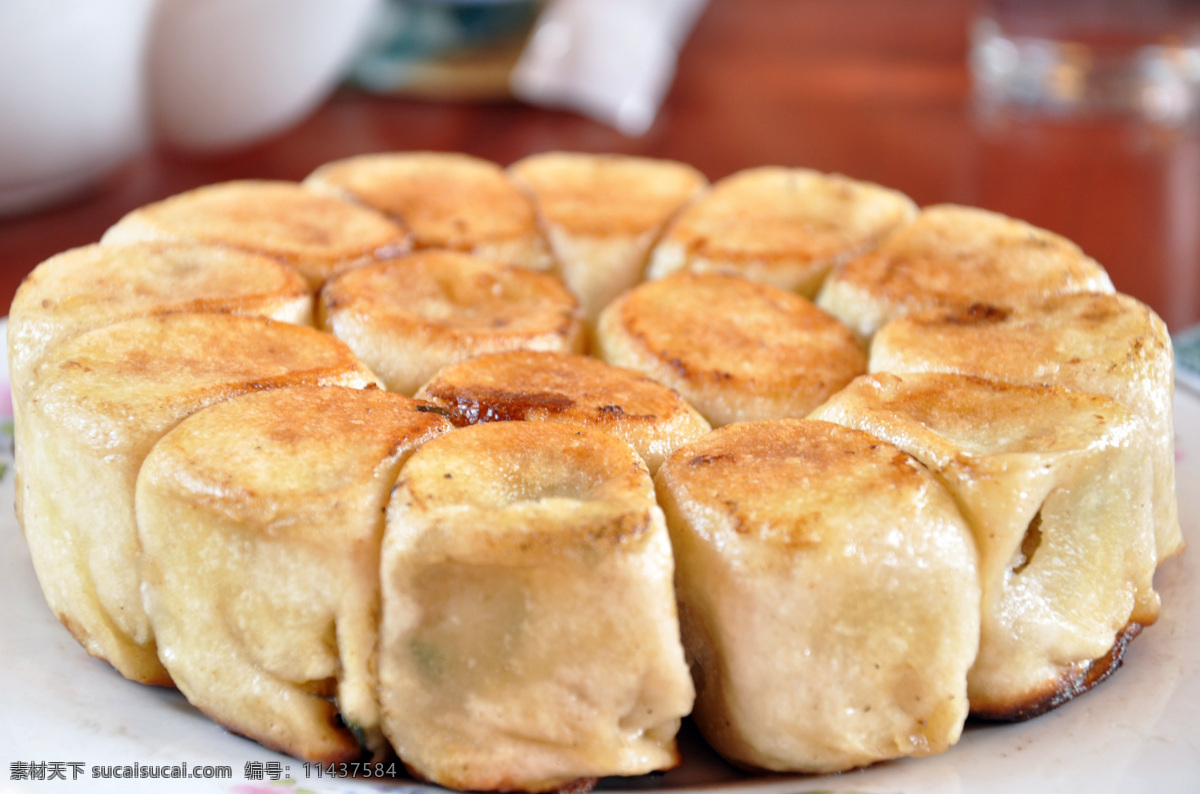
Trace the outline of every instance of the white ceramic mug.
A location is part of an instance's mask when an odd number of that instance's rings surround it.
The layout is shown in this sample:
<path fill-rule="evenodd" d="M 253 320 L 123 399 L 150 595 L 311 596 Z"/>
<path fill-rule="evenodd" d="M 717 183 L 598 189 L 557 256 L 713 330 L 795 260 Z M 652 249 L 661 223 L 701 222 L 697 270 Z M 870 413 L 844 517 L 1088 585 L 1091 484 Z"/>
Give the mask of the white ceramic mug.
<path fill-rule="evenodd" d="M 189 151 L 223 150 L 253 142 L 293 124 L 320 103 L 337 84 L 365 36 L 379 0 L 0 0 L 0 216 L 32 211 L 80 193 L 154 140 Z"/>
<path fill-rule="evenodd" d="M 363 41 L 379 0 L 162 0 L 149 54 L 150 94 L 156 137 L 173 146 L 193 150 L 224 149 L 264 137 L 293 124 L 315 107 L 336 85 Z"/>
<path fill-rule="evenodd" d="M 0 4 L 0 216 L 27 211 L 59 201 L 80 192 L 146 144 L 148 127 L 143 77 L 144 56 L 156 0 L 3 0 Z"/>

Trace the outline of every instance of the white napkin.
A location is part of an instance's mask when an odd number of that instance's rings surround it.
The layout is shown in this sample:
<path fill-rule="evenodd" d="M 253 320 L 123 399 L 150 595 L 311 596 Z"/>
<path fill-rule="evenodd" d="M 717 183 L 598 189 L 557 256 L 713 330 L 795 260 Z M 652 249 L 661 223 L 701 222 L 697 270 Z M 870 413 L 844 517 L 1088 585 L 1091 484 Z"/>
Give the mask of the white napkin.
<path fill-rule="evenodd" d="M 509 81 L 515 96 L 534 105 L 571 108 L 632 136 L 642 135 L 650 128 L 674 76 L 677 56 L 706 0 L 553 0 L 540 15 L 532 36 Z"/>

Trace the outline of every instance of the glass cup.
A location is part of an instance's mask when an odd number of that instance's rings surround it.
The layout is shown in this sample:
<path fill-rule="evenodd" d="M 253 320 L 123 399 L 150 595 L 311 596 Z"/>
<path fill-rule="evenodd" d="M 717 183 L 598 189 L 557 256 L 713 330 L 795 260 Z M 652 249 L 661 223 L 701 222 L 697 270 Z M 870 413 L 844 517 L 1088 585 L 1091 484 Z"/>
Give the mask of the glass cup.
<path fill-rule="evenodd" d="M 1162 126 L 1177 126 L 1200 118 L 1200 0 L 982 0 L 972 28 L 970 63 L 978 98 L 988 105 L 1002 105 L 1062 116 L 1131 115 Z"/>

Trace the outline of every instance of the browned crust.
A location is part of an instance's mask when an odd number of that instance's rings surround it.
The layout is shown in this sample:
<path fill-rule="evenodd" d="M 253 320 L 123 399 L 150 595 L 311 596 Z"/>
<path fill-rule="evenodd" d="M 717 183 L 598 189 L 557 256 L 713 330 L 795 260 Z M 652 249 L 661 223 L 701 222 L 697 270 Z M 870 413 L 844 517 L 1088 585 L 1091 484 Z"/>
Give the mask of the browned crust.
<path fill-rule="evenodd" d="M 867 356 L 850 329 L 802 297 L 771 286 L 720 273 L 679 273 L 639 285 L 614 304 L 617 333 L 624 335 L 638 362 L 635 367 L 650 372 L 691 399 L 703 413 L 726 394 L 737 400 L 766 400 L 773 405 L 770 415 L 752 417 L 803 416 L 866 370 Z M 709 420 L 724 424 L 730 419 L 708 416 Z M 741 366 L 748 360 L 756 363 L 751 367 Z M 620 345 L 619 337 L 609 344 Z M 630 364 L 617 358 L 614 363 Z"/>
<path fill-rule="evenodd" d="M 659 471 L 659 488 L 673 491 L 712 519 L 720 521 L 736 534 L 748 536 L 787 555 L 800 550 L 834 546 L 853 533 L 828 518 L 842 512 L 848 502 L 859 502 L 877 489 L 916 495 L 932 483 L 929 473 L 902 450 L 863 431 L 823 421 L 782 419 L 731 424 L 716 430 L 678 450 Z M 821 482 L 824 489 L 819 496 L 800 485 L 802 493 L 795 493 L 798 483 Z"/>
<path fill-rule="evenodd" d="M 150 240 L 204 244 L 265 256 L 296 269 L 314 292 L 333 274 L 374 261 L 390 260 L 411 250 L 411 239 L 407 232 L 386 216 L 369 207 L 308 190 L 296 183 L 270 180 L 242 180 L 199 187 L 133 210 L 106 231 L 100 244 L 130 243 Z"/>
<path fill-rule="evenodd" d="M 1105 656 L 1095 659 L 1073 664 L 1062 677 L 1050 683 L 1024 700 L 1012 703 L 996 702 L 971 702 L 971 717 L 982 720 L 1016 722 L 1028 720 L 1058 707 L 1093 688 L 1109 678 L 1122 665 L 1128 644 L 1144 629 L 1143 624 L 1131 621 L 1117 634 L 1113 645 Z"/>
<path fill-rule="evenodd" d="M 425 339 L 440 339 L 464 345 L 501 338 L 524 339 L 546 335 L 572 340 L 578 333 L 577 301 L 561 282 L 548 275 L 517 266 L 458 252 L 427 250 L 401 258 L 352 269 L 331 279 L 322 290 L 316 308 L 320 324 L 336 336 L 338 315 L 366 318 L 370 325 L 387 333 Z"/>
<path fill-rule="evenodd" d="M 458 388 L 438 383 L 427 390 L 428 397 L 442 403 L 446 408 L 448 418 L 459 427 L 485 422 L 526 420 L 532 413 L 561 414 L 576 406 L 576 402 L 567 395 L 519 390 L 506 390 L 483 387 L 466 386 Z"/>
<path fill-rule="evenodd" d="M 851 287 L 894 309 L 903 307 L 905 313 L 931 308 L 969 306 L 985 295 L 989 302 L 1020 303 L 1056 295 L 1092 290 L 1112 291 L 1105 270 L 1070 240 L 1026 223 L 993 212 L 951 205 L 926 206 L 916 220 L 887 240 L 875 251 L 846 263 L 830 276 L 830 283 Z"/>
<path fill-rule="evenodd" d="M 604 428 L 618 423 L 641 422 L 668 422 L 688 413 L 688 408 L 681 398 L 667 387 L 638 372 L 608 365 L 599 360 L 569 353 L 524 350 L 483 355 L 445 369 L 422 389 L 421 395 L 446 409 L 448 417 L 459 427 L 482 422 L 525 420 L 558 416 L 566 421 Z"/>
<path fill-rule="evenodd" d="M 1012 310 L 1008 308 L 981 302 L 977 302 L 959 311 L 951 311 L 945 315 L 944 320 L 947 324 L 962 326 L 982 326 L 999 324 L 1007 320 L 1012 315 Z"/>
<path fill-rule="evenodd" d="M 441 248 L 469 253 L 482 244 L 509 242 L 523 237 L 537 238 L 539 234 L 533 205 L 527 196 L 512 183 L 503 169 L 490 161 L 461 154 L 438 152 L 406 152 L 363 155 L 329 163 L 318 168 L 306 181 L 306 185 L 331 186 L 348 194 L 357 201 L 383 213 L 411 232 L 415 248 Z"/>
<path fill-rule="evenodd" d="M 896 228 L 908 223 L 918 213 L 914 203 L 900 192 L 837 174 L 824 174 L 809 169 L 766 166 L 740 171 L 714 183 L 710 190 L 683 210 L 664 239 L 685 248 L 689 260 L 700 258 L 729 264 L 736 268 L 752 263 L 771 269 L 800 264 L 827 270 L 830 265 L 868 252 Z"/>

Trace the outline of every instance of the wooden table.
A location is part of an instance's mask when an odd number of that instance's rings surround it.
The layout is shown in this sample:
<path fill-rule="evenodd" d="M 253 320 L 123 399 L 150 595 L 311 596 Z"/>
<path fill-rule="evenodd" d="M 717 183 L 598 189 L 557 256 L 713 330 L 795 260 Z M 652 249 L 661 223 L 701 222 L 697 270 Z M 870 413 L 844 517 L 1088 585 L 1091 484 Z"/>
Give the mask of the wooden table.
<path fill-rule="evenodd" d="M 966 203 L 1007 213 L 1070 237 L 1108 268 L 1117 287 L 1151 304 L 1176 331 L 1200 320 L 1200 136 L 1195 129 L 1164 130 L 1127 122 L 1075 122 L 1005 116 L 982 111 L 973 100 L 966 60 L 970 0 L 856 0 L 712 0 L 680 57 L 678 76 L 656 123 L 646 136 L 631 139 L 579 116 L 507 103 L 469 105 L 404 101 L 343 90 L 301 124 L 278 137 L 230 155 L 199 157 L 158 150 L 139 156 L 90 195 L 69 206 L 0 223 L 0 302 L 7 307 L 21 278 L 39 262 L 57 251 L 97 240 L 107 226 L 134 207 L 201 184 L 237 177 L 300 179 L 322 162 L 367 151 L 414 149 L 459 150 L 505 163 L 545 149 L 612 151 L 679 159 L 694 164 L 714 180 L 744 167 L 772 163 L 835 171 L 901 189 L 920 203 Z"/>

